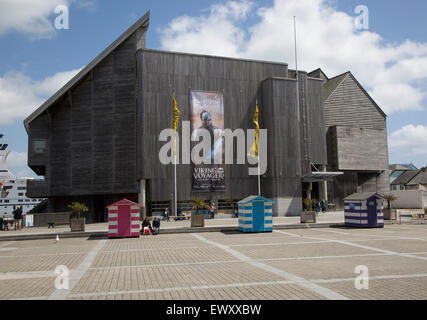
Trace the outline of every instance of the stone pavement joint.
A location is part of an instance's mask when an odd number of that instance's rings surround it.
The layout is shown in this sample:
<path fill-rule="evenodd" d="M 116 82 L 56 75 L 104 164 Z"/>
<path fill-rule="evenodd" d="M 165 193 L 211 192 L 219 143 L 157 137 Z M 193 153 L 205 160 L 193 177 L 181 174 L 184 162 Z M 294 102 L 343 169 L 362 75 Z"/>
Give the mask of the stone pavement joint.
<path fill-rule="evenodd" d="M 215 245 L 229 253 L 239 259 L 263 270 L 268 271 L 283 278 L 292 280 L 298 282 L 298 284 L 309 290 L 313 291 L 322 296 L 328 299 L 341 300 L 347 300 L 348 298 L 338 293 L 326 288 L 320 286 L 303 278 L 299 277 L 295 275 L 282 270 L 276 268 L 251 259 L 243 254 L 237 251 L 232 249 L 227 246 L 207 239 L 197 234 L 193 234 L 193 236 L 200 240 L 210 244 Z"/>
<path fill-rule="evenodd" d="M 95 259 L 97 254 L 101 251 L 105 244 L 106 244 L 107 240 L 100 240 L 96 246 L 91 250 L 81 264 L 70 274 L 69 279 L 69 289 L 57 289 L 53 292 L 49 298 L 49 300 L 61 300 L 66 299 L 69 294 L 77 283 L 83 276 L 90 267 L 92 263 Z"/>
<path fill-rule="evenodd" d="M 274 231 L 277 232 L 291 236 L 298 237 L 302 237 L 308 239 L 319 240 L 329 240 L 332 242 L 351 246 L 369 250 L 375 251 L 389 255 L 395 255 L 403 257 L 407 257 L 422 260 L 427 260 L 427 257 L 423 257 L 409 254 L 394 252 L 395 251 L 386 250 L 364 245 L 358 244 L 351 242 L 340 240 L 334 240 L 315 237 L 307 236 L 302 236 L 291 233 L 278 230 Z M 414 239 L 416 238 L 411 238 Z"/>

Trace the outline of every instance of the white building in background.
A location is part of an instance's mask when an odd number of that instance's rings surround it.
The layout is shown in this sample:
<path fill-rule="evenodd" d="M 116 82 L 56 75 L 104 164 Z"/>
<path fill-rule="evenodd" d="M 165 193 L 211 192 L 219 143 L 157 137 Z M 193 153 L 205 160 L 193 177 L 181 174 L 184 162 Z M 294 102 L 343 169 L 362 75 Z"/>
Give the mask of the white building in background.
<path fill-rule="evenodd" d="M 6 150 L 8 145 L 2 142 L 3 135 L 0 133 L 0 217 L 6 216 L 10 217 L 17 206 L 22 206 L 23 215 L 27 213 L 45 199 L 34 199 L 28 198 L 26 194 L 27 190 L 27 181 L 34 178 L 18 177 L 11 173 L 7 168 L 7 158 L 10 154 L 10 150 Z"/>

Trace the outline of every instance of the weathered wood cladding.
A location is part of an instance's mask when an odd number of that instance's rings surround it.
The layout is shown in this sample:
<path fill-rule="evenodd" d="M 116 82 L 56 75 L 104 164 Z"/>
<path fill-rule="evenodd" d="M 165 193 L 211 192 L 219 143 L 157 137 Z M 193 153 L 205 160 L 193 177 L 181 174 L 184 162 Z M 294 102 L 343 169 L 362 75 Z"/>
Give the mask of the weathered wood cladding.
<path fill-rule="evenodd" d="M 296 81 L 292 79 L 283 79 L 273 78 L 263 81 L 262 86 L 262 97 L 264 117 L 263 122 L 268 131 L 268 158 L 267 160 L 268 166 L 265 179 L 263 179 L 263 192 L 267 197 L 276 198 L 301 198 L 301 160 L 299 128 L 297 107 L 296 100 Z"/>
<path fill-rule="evenodd" d="M 61 99 L 51 106 L 47 111 L 51 118 L 50 129 L 48 129 L 49 145 L 45 156 L 50 160 L 46 162 L 46 182 L 49 183 L 50 196 L 131 193 L 138 193 L 137 179 L 136 112 L 136 37 L 134 33 L 113 51 Z M 33 140 L 40 136 L 45 137 L 46 133 L 42 133 L 37 129 L 40 123 L 46 127 L 46 112 L 30 123 L 29 144 L 29 151 Z M 37 159 L 37 156 L 30 155 L 29 159 Z"/>
<path fill-rule="evenodd" d="M 46 148 L 49 149 L 50 126 L 50 122 L 48 114 L 43 114 L 43 115 L 34 120 L 30 125 L 29 137 L 28 150 L 28 166 L 34 170 L 38 174 L 43 176 L 46 172 L 46 167 L 49 161 L 49 155 L 47 152 L 43 153 L 36 153 L 34 149 L 34 140 L 41 140 L 46 141 Z"/>
<path fill-rule="evenodd" d="M 334 141 L 331 142 L 336 146 L 336 150 L 331 150 L 330 154 L 336 153 L 336 170 L 388 170 L 388 161 L 387 144 L 384 143 L 387 138 L 385 130 L 379 130 L 362 128 L 335 126 L 330 128 L 333 132 Z"/>
<path fill-rule="evenodd" d="M 324 103 L 324 123 L 326 127 L 337 125 L 343 126 L 356 127 L 381 130 L 386 128 L 386 119 L 379 111 L 374 104 L 358 85 L 350 73 L 335 90 Z"/>
<path fill-rule="evenodd" d="M 373 192 L 384 193 L 389 191 L 388 152 L 386 121 L 386 117 L 358 84 L 352 74 L 348 73 L 347 75 L 326 100 L 324 104 L 324 123 L 327 133 L 328 170 L 337 170 L 344 171 L 344 175 L 337 178 L 332 182 L 328 184 L 328 198 L 336 204 L 337 208 L 343 208 L 343 198 L 355 192 Z"/>
<path fill-rule="evenodd" d="M 224 95 L 225 127 L 233 130 L 237 128 L 248 129 L 254 129 L 252 118 L 255 107 L 255 100 L 260 97 L 260 89 L 261 81 L 270 77 L 287 77 L 287 65 L 283 64 L 241 60 L 235 59 L 147 50 L 138 51 L 138 69 L 141 76 L 141 92 L 139 96 L 139 122 L 142 126 L 139 136 L 142 140 L 138 144 L 141 148 L 139 153 L 141 166 L 140 177 L 149 180 L 149 187 L 152 200 L 169 200 L 173 191 L 173 165 L 163 166 L 157 157 L 162 144 L 157 140 L 161 130 L 172 127 L 172 102 L 171 93 L 175 91 L 181 114 L 180 121 L 190 120 L 190 105 L 189 96 L 190 90 L 221 91 Z M 257 176 L 248 177 L 248 165 L 225 165 L 227 192 L 203 194 L 204 197 L 215 199 L 228 199 L 241 198 L 257 192 Z M 187 200 L 200 195 L 191 191 L 191 165 L 177 165 L 178 187 L 178 200 Z M 260 128 L 266 128 L 265 119 L 267 115 L 261 100 L 260 105 Z M 181 126 L 177 129 L 181 136 Z M 268 185 L 263 182 L 263 186 Z"/>
<path fill-rule="evenodd" d="M 323 90 L 323 81 L 314 78 L 308 77 L 306 72 L 302 71 L 298 71 L 300 107 L 300 143 L 302 167 L 302 176 L 309 174 L 312 170 L 310 163 L 318 165 L 327 165 L 326 140 L 323 117 L 323 98 L 322 94 Z M 295 78 L 297 73 L 293 70 L 289 70 L 290 78 Z"/>

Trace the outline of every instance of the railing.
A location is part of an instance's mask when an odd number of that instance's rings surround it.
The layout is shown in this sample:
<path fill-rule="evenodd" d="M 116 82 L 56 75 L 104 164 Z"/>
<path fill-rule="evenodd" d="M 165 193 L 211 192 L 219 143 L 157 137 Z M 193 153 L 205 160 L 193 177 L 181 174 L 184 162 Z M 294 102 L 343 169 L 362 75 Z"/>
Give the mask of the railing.
<path fill-rule="evenodd" d="M 31 198 L 44 198 L 49 196 L 48 191 L 48 184 L 46 180 L 42 179 L 36 179 L 32 180 L 27 180 L 27 196 Z"/>

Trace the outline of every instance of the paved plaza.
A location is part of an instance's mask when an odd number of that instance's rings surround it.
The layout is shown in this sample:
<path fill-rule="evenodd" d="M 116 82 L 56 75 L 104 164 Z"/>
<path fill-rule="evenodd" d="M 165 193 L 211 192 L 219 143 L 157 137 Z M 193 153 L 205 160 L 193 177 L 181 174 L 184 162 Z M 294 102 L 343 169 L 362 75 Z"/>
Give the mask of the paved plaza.
<path fill-rule="evenodd" d="M 244 234 L 237 232 L 222 232 L 167 234 L 128 239 L 80 238 L 61 239 L 57 243 L 53 240 L 0 241 L 0 299 L 175 299 L 179 300 L 200 299 L 256 299 L 271 300 L 302 299 L 427 299 L 427 225 L 388 225 L 382 229 L 319 228 L 276 230 L 271 233 Z M 64 275 L 55 273 L 55 269 L 62 264 L 69 269 L 68 289 L 56 289 L 54 280 Z M 355 270 L 359 265 L 367 270 L 370 278 L 360 280 Z M 361 283 L 366 288 L 356 289 Z"/>

